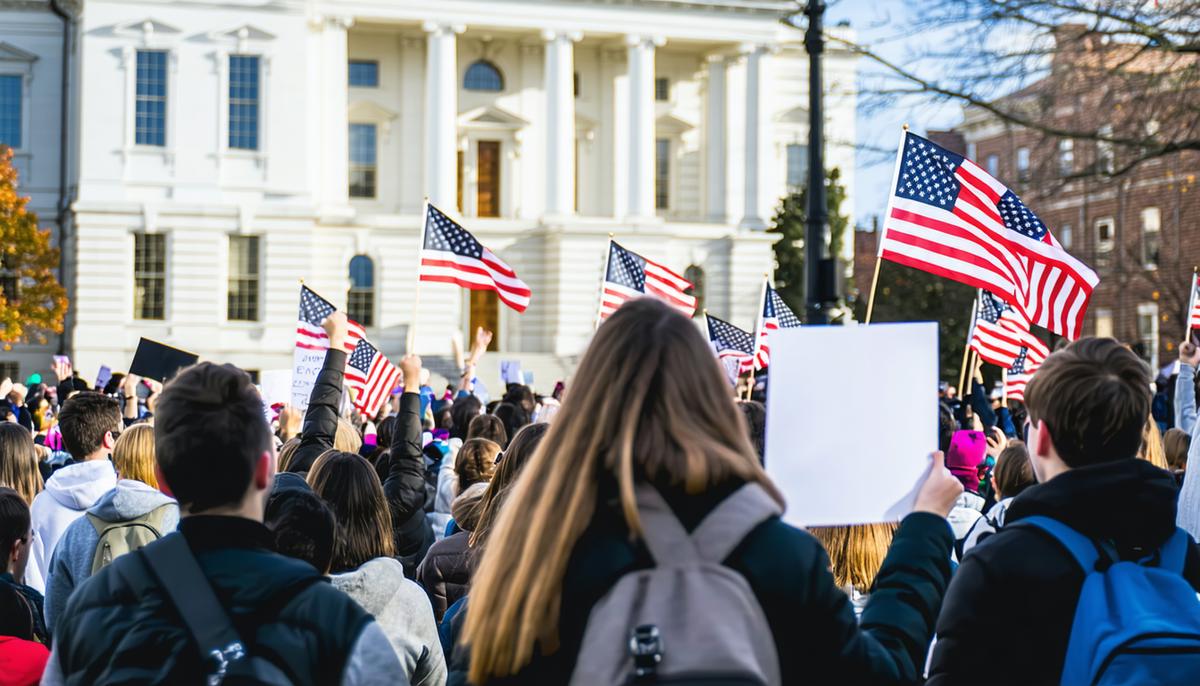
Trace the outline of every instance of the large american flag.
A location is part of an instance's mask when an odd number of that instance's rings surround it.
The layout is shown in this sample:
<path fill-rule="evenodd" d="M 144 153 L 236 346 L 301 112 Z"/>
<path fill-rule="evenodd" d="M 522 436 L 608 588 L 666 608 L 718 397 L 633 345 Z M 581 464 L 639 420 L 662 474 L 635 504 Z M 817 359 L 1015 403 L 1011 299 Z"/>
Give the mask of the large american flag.
<path fill-rule="evenodd" d="M 334 306 L 306 286 L 302 285 L 300 291 L 299 309 L 296 342 L 296 347 L 312 350 L 325 350 L 329 348 L 328 336 L 322 327 L 322 322 L 337 309 Z M 347 353 L 353 352 L 359 340 L 365 338 L 365 332 L 362 326 L 353 320 L 349 320 L 349 334 L 344 347 Z"/>
<path fill-rule="evenodd" d="M 424 237 L 419 270 L 419 281 L 450 283 L 472 290 L 488 290 L 496 292 L 500 300 L 518 312 L 524 312 L 530 303 L 531 289 L 519 279 L 513 269 L 456 222 L 429 203 L 426 212 Z"/>
<path fill-rule="evenodd" d="M 976 315 L 969 343 L 970 348 L 976 351 L 985 362 L 1003 367 L 1011 366 L 1023 349 L 1028 349 L 1034 356 L 1043 360 L 1049 355 L 1049 349 L 1030 329 L 1029 321 L 1014 308 L 987 291 L 980 291 Z"/>
<path fill-rule="evenodd" d="M 760 315 L 754 360 L 754 370 L 760 370 L 769 366 L 770 350 L 767 339 L 769 333 L 775 330 L 800 327 L 802 323 L 768 282 L 765 287 Z"/>
<path fill-rule="evenodd" d="M 1046 357 L 1039 358 L 1029 348 L 1023 348 L 1014 360 L 1013 364 L 1007 371 L 1005 382 L 1005 390 L 1009 399 L 1024 401 L 1024 391 L 1029 381 Z"/>
<path fill-rule="evenodd" d="M 348 389 L 353 390 L 354 406 L 364 416 L 373 417 L 381 405 L 389 396 L 400 380 L 401 372 L 367 340 L 360 340 L 349 358 L 345 372 L 345 382 Z"/>
<path fill-rule="evenodd" d="M 880 244 L 880 257 L 992 292 L 1021 312 L 1029 321 L 1071 339 L 1079 337 L 1089 297 L 1099 278 L 1091 269 L 1065 251 L 1039 219 L 1007 188 L 973 162 L 910 132 L 905 132 L 899 153 L 896 174 Z"/>
<path fill-rule="evenodd" d="M 1188 315 L 1188 332 L 1184 337 L 1191 341 L 1191 332 L 1193 329 L 1200 328 L 1200 281 L 1194 273 L 1192 280 L 1192 284 Z"/>
<path fill-rule="evenodd" d="M 706 314 L 705 316 L 710 344 L 720 360 L 736 363 L 738 372 L 744 373 L 753 370 L 755 339 L 750 333 L 716 317 Z"/>
<path fill-rule="evenodd" d="M 605 319 L 627 301 L 641 296 L 651 296 L 662 300 L 675 309 L 690 317 L 695 314 L 696 298 L 684 292 L 694 287 L 689 281 L 663 266 L 620 246 L 611 240 L 608 261 L 601 294 L 600 319 Z"/>

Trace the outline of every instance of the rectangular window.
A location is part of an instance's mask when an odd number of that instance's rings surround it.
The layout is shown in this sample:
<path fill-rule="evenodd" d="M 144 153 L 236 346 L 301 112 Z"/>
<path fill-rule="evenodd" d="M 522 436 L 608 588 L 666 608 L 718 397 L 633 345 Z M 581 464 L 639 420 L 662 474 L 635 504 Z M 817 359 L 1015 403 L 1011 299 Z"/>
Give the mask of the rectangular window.
<path fill-rule="evenodd" d="M 1111 309 L 1097 309 L 1095 316 L 1095 337 L 1109 338 L 1113 337 L 1113 318 Z"/>
<path fill-rule="evenodd" d="M 227 319 L 231 321 L 258 321 L 259 265 L 259 236 L 229 236 L 228 284 L 227 297 Z"/>
<path fill-rule="evenodd" d="M 1058 229 L 1057 237 L 1063 247 L 1069 250 L 1072 246 L 1073 238 L 1073 228 L 1071 224 L 1064 224 Z"/>
<path fill-rule="evenodd" d="M 229 55 L 229 80 L 228 145 L 230 149 L 258 150 L 260 79 L 260 57 L 251 55 Z"/>
<path fill-rule="evenodd" d="M 135 141 L 137 145 L 165 146 L 167 94 L 167 52 L 155 50 L 138 50 L 137 54 L 136 67 Z"/>
<path fill-rule="evenodd" d="M 15 381 L 19 379 L 19 364 L 15 361 L 0 361 L 0 381 L 6 378 Z"/>
<path fill-rule="evenodd" d="M 580 73 L 576 70 L 573 74 L 573 97 L 578 98 L 580 94 Z"/>
<path fill-rule="evenodd" d="M 1074 171 L 1074 140 L 1061 140 L 1058 146 L 1058 165 L 1060 175 L 1065 176 L 1072 174 Z"/>
<path fill-rule="evenodd" d="M 349 193 L 350 197 L 369 198 L 376 197 L 377 151 L 376 142 L 377 127 L 373 124 L 363 124 L 351 123 L 349 127 Z"/>
<path fill-rule="evenodd" d="M 787 185 L 790 191 L 797 192 L 806 185 L 808 173 L 808 146 L 801 144 L 794 143 L 786 145 Z"/>
<path fill-rule="evenodd" d="M 373 88 L 379 86 L 379 65 L 378 61 L 368 60 L 351 60 L 349 63 L 349 85 L 353 87 L 369 87 Z"/>
<path fill-rule="evenodd" d="M 18 75 L 0 75 L 0 143 L 15 149 L 21 148 L 22 142 L 22 77 Z"/>
<path fill-rule="evenodd" d="M 1024 181 L 1029 179 L 1030 173 L 1030 150 L 1026 147 L 1022 147 L 1017 149 L 1017 165 L 1018 179 Z"/>
<path fill-rule="evenodd" d="M 655 171 L 655 203 L 656 209 L 665 210 L 669 208 L 670 163 L 670 140 L 665 138 L 658 138 L 656 142 Z"/>
<path fill-rule="evenodd" d="M 1139 340 L 1144 348 L 1143 359 L 1150 363 L 1152 369 L 1158 369 L 1159 327 L 1158 304 L 1153 302 L 1138 304 L 1137 326 Z"/>
<path fill-rule="evenodd" d="M 670 100 L 670 83 L 668 77 L 657 77 L 655 80 L 655 100 L 665 102 Z"/>
<path fill-rule="evenodd" d="M 974 162 L 977 158 L 977 144 L 972 142 L 967 144 L 966 151 L 966 157 Z"/>
<path fill-rule="evenodd" d="M 1106 141 L 1097 141 L 1097 165 L 1100 172 L 1107 173 L 1112 173 L 1114 170 L 1114 163 L 1113 144 Z M 1113 130 L 1111 125 L 1105 125 L 1097 131 L 1098 135 L 1108 137 L 1112 136 Z"/>
<path fill-rule="evenodd" d="M 1095 226 L 1096 267 L 1105 268 L 1111 266 L 1112 255 L 1114 246 L 1115 225 L 1112 218 L 1104 218 L 1096 221 Z"/>
<path fill-rule="evenodd" d="M 165 318 L 166 238 L 163 234 L 134 233 L 134 318 L 145 320 L 161 320 Z"/>
<path fill-rule="evenodd" d="M 995 178 L 999 177 L 999 156 L 996 154 L 989 154 L 986 159 L 986 169 L 989 175 Z"/>
<path fill-rule="evenodd" d="M 1159 207 L 1148 207 L 1143 209 L 1141 213 L 1142 231 L 1142 259 L 1144 266 L 1148 269 L 1157 269 L 1159 263 L 1161 240 L 1161 215 Z"/>

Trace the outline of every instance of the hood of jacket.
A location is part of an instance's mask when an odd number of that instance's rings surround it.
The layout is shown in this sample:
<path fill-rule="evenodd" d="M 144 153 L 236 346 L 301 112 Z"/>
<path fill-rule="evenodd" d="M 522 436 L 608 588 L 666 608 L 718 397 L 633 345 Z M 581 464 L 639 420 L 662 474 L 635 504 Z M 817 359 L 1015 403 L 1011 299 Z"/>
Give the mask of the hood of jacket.
<path fill-rule="evenodd" d="M 173 498 L 142 482 L 129 479 L 122 479 L 117 482 L 116 487 L 102 495 L 88 511 L 102 520 L 111 522 L 124 521 L 140 517 L 163 505 L 175 502 Z"/>
<path fill-rule="evenodd" d="M 107 459 L 99 459 L 70 464 L 56 471 L 46 483 L 45 490 L 62 506 L 76 511 L 88 509 L 116 485 L 116 473 L 112 463 Z"/>
<path fill-rule="evenodd" d="M 413 583 L 405 578 L 403 566 L 393 558 L 382 557 L 373 559 L 350 571 L 329 576 L 333 586 L 350 596 L 368 613 L 376 616 L 382 613 L 396 599 L 398 594 L 405 595 L 405 585 Z M 424 593 L 418 589 L 420 596 L 413 596 L 425 600 Z"/>
<path fill-rule="evenodd" d="M 1175 530 L 1178 490 L 1173 476 L 1143 460 L 1130 458 L 1069 470 L 1044 483 L 1030 487 L 1012 500 L 1005 514 L 1007 525 L 1034 514 L 1051 517 L 1092 538 L 1113 541 L 1119 550 L 1160 547 Z"/>

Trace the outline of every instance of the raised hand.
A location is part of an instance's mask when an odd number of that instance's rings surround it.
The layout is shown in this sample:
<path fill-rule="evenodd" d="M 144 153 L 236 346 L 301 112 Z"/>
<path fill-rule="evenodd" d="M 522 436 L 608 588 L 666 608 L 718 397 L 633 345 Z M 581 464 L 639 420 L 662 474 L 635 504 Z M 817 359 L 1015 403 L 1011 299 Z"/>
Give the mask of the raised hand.
<path fill-rule="evenodd" d="M 321 323 L 329 338 L 330 349 L 344 350 L 347 339 L 349 334 L 348 321 L 344 312 L 340 311 L 334 311 Z"/>
<path fill-rule="evenodd" d="M 1195 367 L 1200 363 L 1200 347 L 1189 341 L 1184 341 L 1179 348 L 1179 358 L 1182 363 Z"/>
<path fill-rule="evenodd" d="M 414 354 L 408 354 L 400 362 L 399 366 L 403 376 L 404 392 L 409 393 L 420 393 L 420 379 L 422 367 L 422 362 L 420 357 Z"/>

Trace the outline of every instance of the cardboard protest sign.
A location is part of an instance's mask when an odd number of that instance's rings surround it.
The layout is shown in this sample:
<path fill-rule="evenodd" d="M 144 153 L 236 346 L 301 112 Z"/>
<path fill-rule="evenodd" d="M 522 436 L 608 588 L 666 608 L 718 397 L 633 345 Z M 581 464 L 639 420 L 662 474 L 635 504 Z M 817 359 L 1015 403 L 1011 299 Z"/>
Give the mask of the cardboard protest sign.
<path fill-rule="evenodd" d="M 770 332 L 771 382 L 768 392 L 766 432 L 766 469 L 783 492 L 789 506 L 783 519 L 797 526 L 844 525 L 897 521 L 911 511 L 918 488 L 930 468 L 930 454 L 937 449 L 938 416 L 935 392 L 938 378 L 938 340 L 936 323 L 907 323 L 864 326 L 803 327 Z"/>
<path fill-rule="evenodd" d="M 264 370 L 259 374 L 261 396 L 267 405 L 274 405 L 280 403 L 288 403 L 291 399 L 292 369 L 278 369 L 276 370 Z"/>
<path fill-rule="evenodd" d="M 326 354 L 326 350 L 314 350 L 297 346 L 294 350 L 293 365 L 291 372 L 291 378 L 290 401 L 292 406 L 304 412 L 307 408 L 312 391 L 315 385 L 315 380 L 323 365 Z"/>
<path fill-rule="evenodd" d="M 181 369 L 196 363 L 200 357 L 196 354 L 176 348 L 143 337 L 139 343 L 130 367 L 130 373 L 146 378 L 161 382 L 165 382 L 171 378 Z"/>

